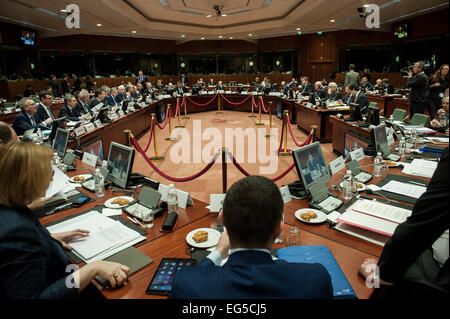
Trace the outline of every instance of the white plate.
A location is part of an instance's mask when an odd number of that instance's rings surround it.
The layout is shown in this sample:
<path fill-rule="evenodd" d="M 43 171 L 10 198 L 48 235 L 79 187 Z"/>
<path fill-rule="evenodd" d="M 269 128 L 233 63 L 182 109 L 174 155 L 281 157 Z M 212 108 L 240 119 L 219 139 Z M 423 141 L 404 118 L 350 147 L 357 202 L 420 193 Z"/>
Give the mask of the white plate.
<path fill-rule="evenodd" d="M 354 181 L 354 184 L 357 183 L 363 186 L 357 189 L 358 192 L 365 191 L 367 187 L 366 186 L 366 185 L 360 182 L 358 182 Z M 340 185 L 341 188 L 343 188 L 343 181 Z"/>
<path fill-rule="evenodd" d="M 295 212 L 295 217 L 299 220 L 305 223 L 314 224 L 316 224 L 324 222 L 327 220 L 327 215 L 324 213 L 318 210 L 310 208 L 303 208 L 305 209 L 300 209 Z M 302 219 L 300 215 L 303 213 L 307 212 L 308 211 L 312 211 L 317 214 L 317 217 L 309 221 Z"/>
<path fill-rule="evenodd" d="M 82 183 L 86 181 L 92 177 L 92 175 L 90 174 L 79 174 L 81 175 L 77 175 L 70 178 L 69 181 L 73 183 Z M 76 177 L 84 177 L 84 180 L 82 181 L 75 181 L 74 178 Z"/>
<path fill-rule="evenodd" d="M 198 248 L 209 248 L 217 245 L 221 234 L 220 232 L 214 229 L 210 228 L 200 228 L 192 231 L 187 234 L 186 239 L 187 243 L 192 246 Z M 195 235 L 194 234 L 199 231 L 204 231 L 208 232 L 208 240 L 204 242 L 198 243 L 196 243 L 194 239 L 191 238 Z"/>
<path fill-rule="evenodd" d="M 130 201 L 130 202 L 134 201 L 134 199 L 133 197 L 125 196 L 119 196 L 110 199 L 106 201 L 104 205 L 108 208 L 114 208 L 112 209 L 122 208 L 128 205 L 129 203 L 125 205 L 113 204 L 112 203 L 115 199 L 120 198 L 126 199 Z"/>

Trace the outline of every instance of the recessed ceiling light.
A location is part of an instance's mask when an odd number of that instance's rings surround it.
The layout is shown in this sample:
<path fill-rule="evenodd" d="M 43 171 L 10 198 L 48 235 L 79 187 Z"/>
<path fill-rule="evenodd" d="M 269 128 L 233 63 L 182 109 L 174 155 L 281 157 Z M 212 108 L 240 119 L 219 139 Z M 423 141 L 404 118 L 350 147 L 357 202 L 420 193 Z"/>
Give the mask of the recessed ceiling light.
<path fill-rule="evenodd" d="M 134 34 L 138 32 L 133 30 L 132 33 Z"/>
<path fill-rule="evenodd" d="M 297 31 L 300 31 L 302 29 L 300 28 L 296 28 Z"/>
<path fill-rule="evenodd" d="M 330 22 L 334 23 L 336 21 L 333 19 L 331 19 Z"/>
<path fill-rule="evenodd" d="M 210 14 L 205 17 L 209 18 L 213 16 L 212 15 Z"/>
<path fill-rule="evenodd" d="M 103 25 L 101 24 L 97 24 L 97 27 L 101 27 Z"/>
<path fill-rule="evenodd" d="M 250 34 L 249 32 L 248 36 L 252 36 L 251 32 Z"/>

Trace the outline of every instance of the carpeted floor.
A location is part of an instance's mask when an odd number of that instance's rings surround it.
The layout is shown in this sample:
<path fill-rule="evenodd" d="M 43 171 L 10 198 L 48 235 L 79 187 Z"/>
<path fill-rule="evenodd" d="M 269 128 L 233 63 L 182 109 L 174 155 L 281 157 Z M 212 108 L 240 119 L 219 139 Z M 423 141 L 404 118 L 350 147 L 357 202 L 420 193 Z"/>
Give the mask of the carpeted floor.
<path fill-rule="evenodd" d="M 178 136 L 178 141 L 165 141 L 169 134 L 169 122 L 163 131 L 156 127 L 156 135 L 158 156 L 163 156 L 165 160 L 153 163 L 168 176 L 180 178 L 190 176 L 196 173 L 208 164 L 215 152 L 223 146 L 227 146 L 233 153 L 243 168 L 251 174 L 265 176 L 271 178 L 278 176 L 293 163 L 292 157 L 284 158 L 279 158 L 276 153 L 280 143 L 282 120 L 272 115 L 272 122 L 271 139 L 265 139 L 269 122 L 269 115 L 262 115 L 262 122 L 266 126 L 256 126 L 258 118 L 249 118 L 250 113 L 231 111 L 224 111 L 221 115 L 213 111 L 189 114 L 190 119 L 185 120 L 181 117 L 181 122 L 185 129 L 174 129 L 178 122 L 172 119 L 172 137 Z M 174 183 L 162 177 L 148 165 L 141 154 L 136 153 L 133 170 L 167 185 L 173 183 L 176 188 L 189 192 L 192 197 L 208 203 L 210 193 L 222 193 L 222 172 L 221 155 L 215 164 L 203 175 L 194 180 L 180 183 Z M 232 163 L 227 163 L 227 183 L 229 187 L 244 176 Z M 275 184 L 282 186 L 299 179 L 295 167 Z M 327 164 L 338 156 L 332 152 L 332 143 L 322 144 L 322 148 Z M 298 142 L 302 143 L 306 139 L 307 135 L 293 124 L 293 131 Z M 143 149 L 148 144 L 149 131 L 138 139 Z M 297 148 L 288 130 L 287 147 L 292 150 Z M 154 156 L 153 140 L 146 154 L 150 157 Z"/>

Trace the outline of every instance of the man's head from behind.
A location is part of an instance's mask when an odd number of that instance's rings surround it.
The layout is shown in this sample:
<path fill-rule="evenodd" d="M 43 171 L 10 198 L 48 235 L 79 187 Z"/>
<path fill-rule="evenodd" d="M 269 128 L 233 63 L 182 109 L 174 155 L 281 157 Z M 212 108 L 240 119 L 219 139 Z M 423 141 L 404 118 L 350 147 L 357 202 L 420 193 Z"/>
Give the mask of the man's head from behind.
<path fill-rule="evenodd" d="M 281 230 L 281 224 L 283 208 L 283 201 L 278 187 L 270 180 L 264 177 L 258 176 L 249 176 L 233 184 L 228 191 L 224 200 L 222 213 L 223 222 L 227 229 L 229 236 L 232 248 L 244 247 L 247 248 L 265 248 L 270 247 L 274 240 Z"/>
<path fill-rule="evenodd" d="M 9 125 L 5 123 L 0 121 L 0 147 L 7 144 L 11 142 L 18 142 L 19 140 L 15 132 Z"/>

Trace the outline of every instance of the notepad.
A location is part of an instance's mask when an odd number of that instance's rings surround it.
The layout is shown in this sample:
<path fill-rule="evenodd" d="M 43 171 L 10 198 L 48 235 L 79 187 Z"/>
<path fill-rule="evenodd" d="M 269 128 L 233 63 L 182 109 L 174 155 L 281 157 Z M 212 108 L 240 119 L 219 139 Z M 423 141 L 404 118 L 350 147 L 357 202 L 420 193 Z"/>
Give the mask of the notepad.
<path fill-rule="evenodd" d="M 411 183 L 405 183 L 393 180 L 392 180 L 380 188 L 384 191 L 393 193 L 418 199 L 422 194 L 426 192 L 426 187 Z"/>
<path fill-rule="evenodd" d="M 407 209 L 401 208 L 375 201 L 363 199 L 358 201 L 351 207 L 354 211 L 377 217 L 398 223 L 402 223 L 411 215 L 412 211 Z"/>

